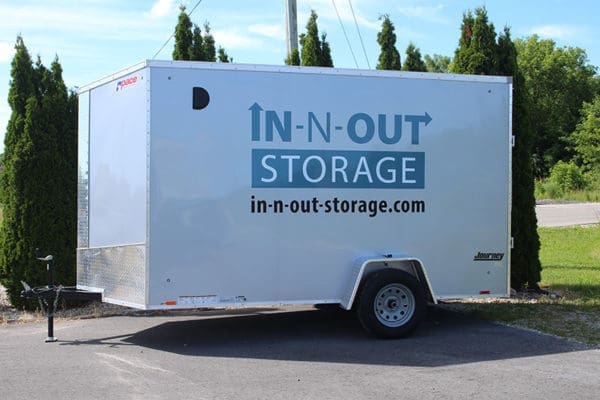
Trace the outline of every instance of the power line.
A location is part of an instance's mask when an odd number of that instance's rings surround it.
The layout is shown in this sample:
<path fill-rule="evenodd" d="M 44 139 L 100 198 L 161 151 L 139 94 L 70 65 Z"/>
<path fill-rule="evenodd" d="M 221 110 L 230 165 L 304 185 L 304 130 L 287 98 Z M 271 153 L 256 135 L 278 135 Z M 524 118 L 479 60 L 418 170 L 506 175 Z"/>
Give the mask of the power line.
<path fill-rule="evenodd" d="M 362 37 L 360 31 L 356 16 L 352 5 L 351 0 L 347 0 L 350 6 L 358 34 L 366 61 L 367 61 L 368 68 L 371 69 L 371 68 L 367 54 Z"/>
<path fill-rule="evenodd" d="M 158 54 L 162 51 L 174 36 L 175 33 L 173 32 L 161 47 L 153 56 L 151 59 L 155 59 Z M 188 15 L 189 16 L 191 16 L 194 11 L 202 1 L 203 0 L 198 0 L 198 1 L 195 5 L 191 10 Z"/>
<path fill-rule="evenodd" d="M 355 63 L 357 70 L 359 67 L 357 61 L 350 42 L 345 29 L 341 18 L 337 8 L 334 0 L 332 0 L 332 3 L 341 26 L 344 35 Z"/>

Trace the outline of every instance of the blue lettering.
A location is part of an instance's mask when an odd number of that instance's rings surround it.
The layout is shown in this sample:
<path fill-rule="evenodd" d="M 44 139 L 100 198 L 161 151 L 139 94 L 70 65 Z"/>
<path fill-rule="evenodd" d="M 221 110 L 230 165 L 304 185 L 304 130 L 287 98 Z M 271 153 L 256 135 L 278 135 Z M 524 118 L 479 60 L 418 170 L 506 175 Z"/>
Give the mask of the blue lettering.
<path fill-rule="evenodd" d="M 400 141 L 402 134 L 402 115 L 394 115 L 394 131 L 393 136 L 389 137 L 387 136 L 386 125 L 386 121 L 387 119 L 385 114 L 378 114 L 378 129 L 379 137 L 382 143 L 390 145 L 398 143 Z"/>
<path fill-rule="evenodd" d="M 308 127 L 308 142 L 313 142 L 313 123 L 323 138 L 326 143 L 330 143 L 331 131 L 331 113 L 329 112 L 326 113 L 326 125 L 324 130 L 313 112 L 309 112 L 308 115 L 309 122 Z"/>
<path fill-rule="evenodd" d="M 291 122 L 291 111 L 283 111 L 284 119 L 283 124 L 275 111 L 265 111 L 266 121 L 266 141 L 273 142 L 273 132 L 274 128 L 276 129 L 278 134 L 280 138 L 283 142 L 291 142 L 292 127 Z"/>
<path fill-rule="evenodd" d="M 347 125 L 347 129 L 348 135 L 352 141 L 358 144 L 362 144 L 367 143 L 373 138 L 375 129 L 373 120 L 368 114 L 362 113 L 358 113 L 351 116 L 349 120 Z M 357 133 L 357 123 L 360 121 L 364 121 L 365 128 L 364 133 L 362 136 Z"/>

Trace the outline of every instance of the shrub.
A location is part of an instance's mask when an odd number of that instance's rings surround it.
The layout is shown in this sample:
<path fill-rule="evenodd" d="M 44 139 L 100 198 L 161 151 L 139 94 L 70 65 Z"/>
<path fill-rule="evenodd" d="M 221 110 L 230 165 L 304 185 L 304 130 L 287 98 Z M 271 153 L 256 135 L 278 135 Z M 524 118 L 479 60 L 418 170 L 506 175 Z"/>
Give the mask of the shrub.
<path fill-rule="evenodd" d="M 558 186 L 562 192 L 584 189 L 586 186 L 586 180 L 580 168 L 572 162 L 567 163 L 559 160 L 552 168 L 550 172 L 549 182 Z M 548 190 L 548 185 L 546 185 L 546 190 Z"/>
<path fill-rule="evenodd" d="M 562 197 L 564 192 L 563 191 L 560 185 L 552 181 L 548 180 L 543 186 L 543 190 L 547 196 L 545 197 L 552 199 L 558 199 Z"/>

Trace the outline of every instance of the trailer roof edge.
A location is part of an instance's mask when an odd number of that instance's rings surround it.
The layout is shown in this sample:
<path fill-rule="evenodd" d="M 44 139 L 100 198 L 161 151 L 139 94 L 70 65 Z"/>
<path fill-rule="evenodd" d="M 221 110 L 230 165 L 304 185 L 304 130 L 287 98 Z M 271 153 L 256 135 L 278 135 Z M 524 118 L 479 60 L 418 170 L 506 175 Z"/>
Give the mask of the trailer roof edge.
<path fill-rule="evenodd" d="M 319 75 L 336 75 L 382 77 L 393 77 L 401 79 L 418 79 L 452 81 L 463 81 L 497 83 L 512 83 L 512 77 L 508 76 L 476 75 L 403 71 L 377 70 L 319 67 L 255 64 L 206 62 L 190 61 L 156 60 L 145 60 L 84 85 L 79 89 L 79 93 L 87 91 L 117 78 L 147 67 L 188 69 L 223 70 L 232 71 L 290 73 L 314 74 Z"/>

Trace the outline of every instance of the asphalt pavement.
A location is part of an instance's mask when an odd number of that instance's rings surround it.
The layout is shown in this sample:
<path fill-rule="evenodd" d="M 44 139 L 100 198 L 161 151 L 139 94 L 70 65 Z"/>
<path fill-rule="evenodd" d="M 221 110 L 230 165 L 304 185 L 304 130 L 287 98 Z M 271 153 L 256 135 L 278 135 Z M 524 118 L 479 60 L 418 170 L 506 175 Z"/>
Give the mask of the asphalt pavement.
<path fill-rule="evenodd" d="M 553 203 L 551 204 L 541 204 L 536 206 L 536 213 L 538 220 L 538 226 L 547 227 L 553 227 L 596 224 L 600 223 L 600 203 Z"/>
<path fill-rule="evenodd" d="M 597 399 L 600 392 L 600 350 L 543 334 L 473 319 L 435 307 L 413 335 L 402 340 L 382 340 L 369 337 L 362 329 L 354 316 L 347 312 L 294 307 L 282 309 L 256 309 L 243 312 L 204 312 L 193 315 L 145 315 L 57 322 L 55 331 L 60 340 L 55 343 L 44 343 L 46 325 L 42 323 L 12 324 L 0 327 L 0 390 L 3 399 L 253 399 L 505 399 L 510 398 L 537 399 Z"/>

